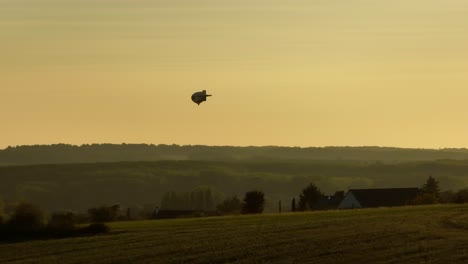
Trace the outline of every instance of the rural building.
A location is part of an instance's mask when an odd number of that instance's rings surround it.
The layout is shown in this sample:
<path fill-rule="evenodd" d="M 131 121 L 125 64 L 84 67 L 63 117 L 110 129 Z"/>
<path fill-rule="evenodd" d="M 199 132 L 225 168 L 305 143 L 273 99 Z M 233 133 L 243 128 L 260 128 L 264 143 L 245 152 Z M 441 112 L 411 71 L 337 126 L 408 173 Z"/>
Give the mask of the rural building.
<path fill-rule="evenodd" d="M 417 196 L 419 192 L 418 188 L 388 188 L 386 189 L 350 189 L 346 194 L 344 198 L 338 206 L 338 209 L 367 208 L 376 207 L 385 207 L 402 206 L 407 205 Z"/>
<path fill-rule="evenodd" d="M 339 191 L 332 195 L 321 195 L 317 201 L 314 205 L 314 210 L 322 210 L 337 209 L 339 205 L 343 199 L 345 195 L 344 196 L 344 191 Z"/>

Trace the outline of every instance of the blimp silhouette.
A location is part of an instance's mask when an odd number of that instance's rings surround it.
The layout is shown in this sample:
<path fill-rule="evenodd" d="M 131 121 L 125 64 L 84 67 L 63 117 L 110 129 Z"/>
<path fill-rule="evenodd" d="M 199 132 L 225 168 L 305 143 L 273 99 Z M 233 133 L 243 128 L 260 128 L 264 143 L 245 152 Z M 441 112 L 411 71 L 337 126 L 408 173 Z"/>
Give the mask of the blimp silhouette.
<path fill-rule="evenodd" d="M 194 93 L 191 98 L 193 102 L 199 105 L 203 102 L 206 101 L 208 96 L 212 96 L 213 95 L 208 95 L 206 94 L 206 90 L 202 90 L 204 91 Z"/>

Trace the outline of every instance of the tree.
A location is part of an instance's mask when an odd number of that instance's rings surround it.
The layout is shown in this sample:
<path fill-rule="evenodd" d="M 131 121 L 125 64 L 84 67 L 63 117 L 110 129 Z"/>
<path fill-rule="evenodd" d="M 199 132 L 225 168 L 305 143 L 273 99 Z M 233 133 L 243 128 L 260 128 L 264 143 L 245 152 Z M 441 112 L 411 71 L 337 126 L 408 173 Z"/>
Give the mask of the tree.
<path fill-rule="evenodd" d="M 310 183 L 307 187 L 302 190 L 302 192 L 299 197 L 299 210 L 303 211 L 313 209 L 313 208 L 315 204 L 323 193 L 320 190 L 317 186 L 312 183 Z"/>
<path fill-rule="evenodd" d="M 43 228 L 44 224 L 44 218 L 42 210 L 38 207 L 34 205 L 27 203 L 21 203 L 16 206 L 13 214 L 7 223 L 8 227 L 13 230 L 19 231 L 20 232 L 24 232 L 37 231 Z"/>
<path fill-rule="evenodd" d="M 296 201 L 294 197 L 292 200 L 291 207 L 291 211 L 294 212 L 296 211 Z"/>
<path fill-rule="evenodd" d="M 238 196 L 232 196 L 234 197 L 227 198 L 220 204 L 217 207 L 218 212 L 222 214 L 237 214 L 241 212 L 242 206 L 241 200 L 236 197 Z"/>
<path fill-rule="evenodd" d="M 242 209 L 242 213 L 247 214 L 258 214 L 263 212 L 265 200 L 264 199 L 264 193 L 260 191 L 251 191 L 246 193 L 244 198 L 243 201 Z"/>
<path fill-rule="evenodd" d="M 429 176 L 429 177 L 424 185 L 420 188 L 420 192 L 416 198 L 410 203 L 414 204 L 434 204 L 440 202 L 440 193 L 439 182 L 436 180 L 431 176 Z"/>
<path fill-rule="evenodd" d="M 429 177 L 424 185 L 422 186 L 421 191 L 421 192 L 425 194 L 429 194 L 433 195 L 437 198 L 439 198 L 440 194 L 439 182 L 434 178 L 431 176 L 429 176 Z"/>

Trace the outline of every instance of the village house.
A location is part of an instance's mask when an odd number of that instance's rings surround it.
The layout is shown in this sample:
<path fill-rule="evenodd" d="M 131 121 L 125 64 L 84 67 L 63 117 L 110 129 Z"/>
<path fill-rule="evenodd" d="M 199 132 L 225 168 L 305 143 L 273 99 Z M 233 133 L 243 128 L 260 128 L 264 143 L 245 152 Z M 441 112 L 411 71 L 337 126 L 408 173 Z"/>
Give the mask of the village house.
<path fill-rule="evenodd" d="M 314 205 L 313 210 L 325 210 L 336 209 L 344 198 L 344 195 L 345 197 L 344 191 L 338 191 L 333 195 L 321 195 L 318 199 L 316 203 Z"/>
<path fill-rule="evenodd" d="M 387 207 L 402 206 L 410 204 L 411 201 L 416 198 L 419 192 L 419 188 L 387 188 L 385 189 L 350 189 L 346 194 L 344 198 L 338 206 L 338 209 L 369 208 L 376 207 Z"/>

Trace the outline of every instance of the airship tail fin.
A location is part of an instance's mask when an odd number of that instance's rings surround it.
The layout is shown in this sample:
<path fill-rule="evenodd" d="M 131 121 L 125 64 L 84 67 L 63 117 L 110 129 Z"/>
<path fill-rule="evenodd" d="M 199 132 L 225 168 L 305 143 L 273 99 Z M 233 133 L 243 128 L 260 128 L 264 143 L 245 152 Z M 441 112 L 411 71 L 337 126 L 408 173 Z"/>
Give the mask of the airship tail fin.
<path fill-rule="evenodd" d="M 206 90 L 201 91 L 206 95 L 204 96 L 213 96 L 211 95 L 206 94 Z"/>

